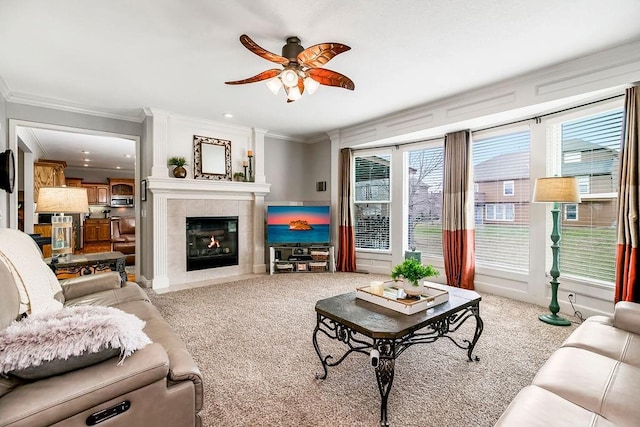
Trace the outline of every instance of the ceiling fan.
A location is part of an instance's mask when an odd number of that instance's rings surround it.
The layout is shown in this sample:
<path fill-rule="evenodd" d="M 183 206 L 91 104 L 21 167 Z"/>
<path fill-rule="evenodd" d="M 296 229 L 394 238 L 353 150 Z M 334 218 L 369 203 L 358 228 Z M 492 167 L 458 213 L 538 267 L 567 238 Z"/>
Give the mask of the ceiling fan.
<path fill-rule="evenodd" d="M 350 50 L 350 47 L 340 43 L 321 43 L 305 49 L 301 46 L 299 37 L 288 37 L 282 49 L 282 56 L 270 52 L 257 45 L 248 35 L 240 35 L 240 41 L 248 50 L 269 61 L 282 65 L 283 69 L 274 68 L 262 72 L 252 77 L 241 80 L 224 82 L 230 85 L 244 84 L 267 80 L 267 86 L 276 95 L 282 86 L 287 94 L 287 102 L 292 102 L 300 98 L 305 91 L 309 94 L 313 94 L 320 84 L 354 90 L 355 85 L 351 79 L 339 73 L 321 67 L 340 53 Z"/>

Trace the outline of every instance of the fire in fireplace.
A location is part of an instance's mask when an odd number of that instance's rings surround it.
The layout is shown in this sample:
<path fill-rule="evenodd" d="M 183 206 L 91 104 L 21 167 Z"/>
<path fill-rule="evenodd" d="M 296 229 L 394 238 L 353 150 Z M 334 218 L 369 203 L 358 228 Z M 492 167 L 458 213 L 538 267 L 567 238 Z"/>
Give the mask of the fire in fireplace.
<path fill-rule="evenodd" d="M 187 271 L 197 270 L 227 266 L 238 265 L 238 216 L 234 217 L 186 217 L 186 237 Z"/>

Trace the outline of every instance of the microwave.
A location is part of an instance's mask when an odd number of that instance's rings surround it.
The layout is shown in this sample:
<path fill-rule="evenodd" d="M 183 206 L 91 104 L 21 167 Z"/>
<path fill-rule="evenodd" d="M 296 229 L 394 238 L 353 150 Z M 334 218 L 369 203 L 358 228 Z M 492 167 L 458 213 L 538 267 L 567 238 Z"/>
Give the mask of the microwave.
<path fill-rule="evenodd" d="M 111 198 L 111 202 L 110 206 L 113 207 L 133 207 L 134 205 L 134 200 L 132 196 L 115 196 Z"/>

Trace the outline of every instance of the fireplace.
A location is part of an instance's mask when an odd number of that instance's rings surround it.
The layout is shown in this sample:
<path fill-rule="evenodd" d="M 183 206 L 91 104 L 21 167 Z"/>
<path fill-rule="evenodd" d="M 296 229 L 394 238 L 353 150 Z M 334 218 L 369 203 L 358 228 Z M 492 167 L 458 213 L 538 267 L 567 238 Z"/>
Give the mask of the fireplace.
<path fill-rule="evenodd" d="M 238 216 L 226 216 L 224 217 L 186 217 L 186 270 L 189 271 L 228 266 L 238 265 Z"/>

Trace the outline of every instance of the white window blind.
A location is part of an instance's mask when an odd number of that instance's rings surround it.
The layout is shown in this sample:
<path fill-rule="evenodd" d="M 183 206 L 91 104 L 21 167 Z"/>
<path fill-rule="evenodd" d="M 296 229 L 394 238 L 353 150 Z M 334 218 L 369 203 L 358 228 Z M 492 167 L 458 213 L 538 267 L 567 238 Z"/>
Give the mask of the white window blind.
<path fill-rule="evenodd" d="M 354 156 L 354 172 L 355 184 L 354 207 L 356 249 L 367 249 L 390 250 L 390 210 L 391 194 L 390 171 L 391 155 L 387 153 L 375 153 L 377 154 L 358 155 Z"/>
<path fill-rule="evenodd" d="M 622 134 L 623 110 L 619 109 L 566 122 L 561 124 L 561 150 L 563 162 L 561 166 L 561 176 L 578 176 L 582 201 L 572 213 L 570 205 L 565 206 L 565 215 L 561 232 L 560 267 L 561 274 L 613 283 L 615 278 L 616 224 L 616 204 L 618 172 L 618 161 Z M 567 161 L 567 153 L 579 153 L 581 162 Z"/>
<path fill-rule="evenodd" d="M 529 267 L 529 167 L 530 133 L 529 130 L 474 140 L 473 145 L 475 202 L 476 252 L 476 263 L 498 269 L 528 271 Z"/>
<path fill-rule="evenodd" d="M 434 148 L 424 149 L 407 152 L 408 170 L 406 175 L 408 194 L 408 209 L 407 213 L 408 229 L 408 240 L 409 248 L 415 248 L 425 255 L 439 258 L 443 257 L 442 238 L 442 210 L 443 194 L 444 154 L 442 146 Z"/>

